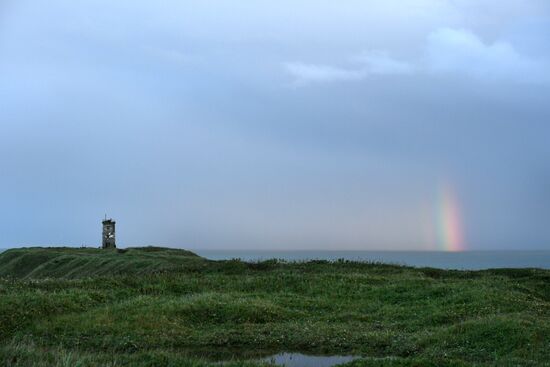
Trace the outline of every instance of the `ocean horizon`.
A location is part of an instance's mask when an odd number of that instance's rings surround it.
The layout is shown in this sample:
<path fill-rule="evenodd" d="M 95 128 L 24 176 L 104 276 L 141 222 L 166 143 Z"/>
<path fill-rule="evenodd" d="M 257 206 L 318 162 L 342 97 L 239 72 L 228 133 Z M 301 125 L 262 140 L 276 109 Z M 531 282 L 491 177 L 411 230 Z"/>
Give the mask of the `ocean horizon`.
<path fill-rule="evenodd" d="M 494 268 L 535 268 L 550 269 L 550 250 L 495 250 L 450 252 L 440 251 L 396 251 L 364 250 L 360 251 L 308 250 L 287 250 L 283 251 L 261 250 L 195 250 L 197 254 L 212 260 L 226 260 L 236 258 L 246 261 L 260 261 L 270 259 L 279 259 L 288 261 L 328 260 L 332 261 L 340 259 L 355 261 L 367 261 L 419 267 L 431 267 L 445 269 L 470 270 L 480 270 Z"/>

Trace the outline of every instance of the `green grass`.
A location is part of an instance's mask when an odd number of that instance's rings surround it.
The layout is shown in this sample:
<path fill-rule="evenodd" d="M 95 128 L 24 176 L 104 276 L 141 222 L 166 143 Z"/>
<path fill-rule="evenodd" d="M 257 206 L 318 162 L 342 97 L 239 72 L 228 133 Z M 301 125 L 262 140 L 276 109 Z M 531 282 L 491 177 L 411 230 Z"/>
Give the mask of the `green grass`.
<path fill-rule="evenodd" d="M 208 366 L 216 355 L 237 355 L 242 360 L 231 362 L 228 366 L 255 366 L 261 364 L 243 361 L 264 352 L 293 351 L 315 354 L 355 354 L 364 357 L 348 366 L 550 366 L 550 271 L 538 269 L 509 269 L 478 271 L 455 271 L 342 261 L 328 262 L 287 263 L 273 260 L 255 263 L 237 261 L 209 261 L 188 251 L 157 248 L 136 248 L 125 251 L 64 248 L 12 249 L 0 254 L 0 365 L 13 366 Z"/>
<path fill-rule="evenodd" d="M 204 259 L 189 251 L 183 250 L 154 247 L 135 248 L 114 250 L 106 250 L 90 248 L 54 248 L 29 248 L 8 250 L 0 255 L 0 277 L 31 278 L 43 278 L 47 277 L 64 278 L 77 278 L 123 274 L 141 275 L 173 270 L 194 262 L 204 263 Z"/>

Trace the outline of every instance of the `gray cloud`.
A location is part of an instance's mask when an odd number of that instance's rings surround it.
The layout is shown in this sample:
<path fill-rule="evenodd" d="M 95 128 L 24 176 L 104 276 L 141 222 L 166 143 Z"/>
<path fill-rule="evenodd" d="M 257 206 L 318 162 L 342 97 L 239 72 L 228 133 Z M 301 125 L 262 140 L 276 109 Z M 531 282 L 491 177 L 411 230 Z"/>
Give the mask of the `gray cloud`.
<path fill-rule="evenodd" d="M 360 80 L 365 78 L 369 73 L 364 69 L 348 69 L 326 65 L 307 64 L 303 63 L 296 62 L 292 63 L 285 63 L 284 66 L 289 73 L 296 78 L 296 84 L 304 84 L 310 82 L 323 82 L 346 81 Z"/>
<path fill-rule="evenodd" d="M 411 74 L 414 70 L 414 65 L 394 59 L 387 55 L 387 53 L 382 51 L 368 51 L 360 54 L 352 59 L 361 66 L 354 68 L 345 68 L 326 65 L 322 65 L 299 63 L 285 63 L 284 67 L 288 73 L 296 79 L 296 84 L 301 85 L 313 82 L 355 81 L 364 79 L 372 75 L 392 75 Z"/>
<path fill-rule="evenodd" d="M 427 63 L 426 67 L 429 72 L 440 73 L 447 73 L 471 76 L 478 79 L 498 80 L 533 83 L 545 83 L 550 81 L 550 59 L 535 59 L 519 53 L 510 42 L 498 40 L 493 43 L 485 43 L 471 31 L 459 29 L 442 28 L 428 35 L 427 56 Z"/>
<path fill-rule="evenodd" d="M 533 58 L 517 51 L 511 43 L 500 40 L 490 43 L 484 43 L 474 32 L 464 29 L 440 28 L 430 33 L 423 47 L 423 57 L 409 60 L 400 60 L 390 57 L 386 51 L 366 51 L 352 58 L 359 66 L 337 67 L 328 65 L 297 63 L 285 63 L 284 67 L 289 74 L 294 77 L 297 84 L 302 85 L 313 82 L 357 81 L 376 75 L 445 74 L 459 76 L 468 76 L 476 79 L 533 83 L 546 83 L 550 81 L 550 55 L 546 58 Z"/>

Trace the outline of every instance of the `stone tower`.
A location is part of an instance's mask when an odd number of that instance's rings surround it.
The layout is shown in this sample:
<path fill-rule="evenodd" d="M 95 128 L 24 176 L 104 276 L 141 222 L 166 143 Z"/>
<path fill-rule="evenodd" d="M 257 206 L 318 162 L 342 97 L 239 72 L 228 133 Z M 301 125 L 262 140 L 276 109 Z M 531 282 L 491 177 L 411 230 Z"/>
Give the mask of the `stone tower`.
<path fill-rule="evenodd" d="M 111 219 L 106 219 L 101 223 L 103 223 L 102 242 L 102 247 L 103 249 L 112 248 L 116 248 L 115 239 L 115 226 L 116 222 Z"/>

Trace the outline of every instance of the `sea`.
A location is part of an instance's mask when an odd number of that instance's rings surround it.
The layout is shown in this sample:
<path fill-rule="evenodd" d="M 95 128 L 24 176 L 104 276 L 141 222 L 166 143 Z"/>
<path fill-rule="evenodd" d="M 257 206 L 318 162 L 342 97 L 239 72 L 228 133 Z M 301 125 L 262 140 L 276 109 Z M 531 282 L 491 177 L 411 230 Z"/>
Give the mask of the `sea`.
<path fill-rule="evenodd" d="M 244 261 L 259 261 L 271 259 L 278 259 L 288 261 L 326 260 L 331 261 L 342 259 L 356 261 L 378 262 L 419 267 L 429 267 L 445 269 L 470 270 L 479 270 L 495 268 L 535 268 L 550 269 L 550 250 L 512 251 L 475 251 L 453 252 L 431 251 L 322 251 L 315 250 L 291 251 L 247 250 L 212 250 L 196 249 L 192 250 L 199 255 L 212 260 L 221 260 L 240 259 Z M 6 249 L 0 249 L 1 253 Z"/>
<path fill-rule="evenodd" d="M 526 251 L 475 251 L 453 252 L 431 251 L 309 251 L 271 251 L 249 250 L 193 250 L 199 255 L 214 260 L 240 259 L 246 261 L 260 261 L 270 259 L 279 259 L 288 261 L 328 260 L 332 261 L 340 259 L 359 261 L 378 262 L 419 267 L 429 267 L 445 269 L 470 270 L 478 270 L 494 268 L 537 268 L 550 269 L 550 250 Z"/>

